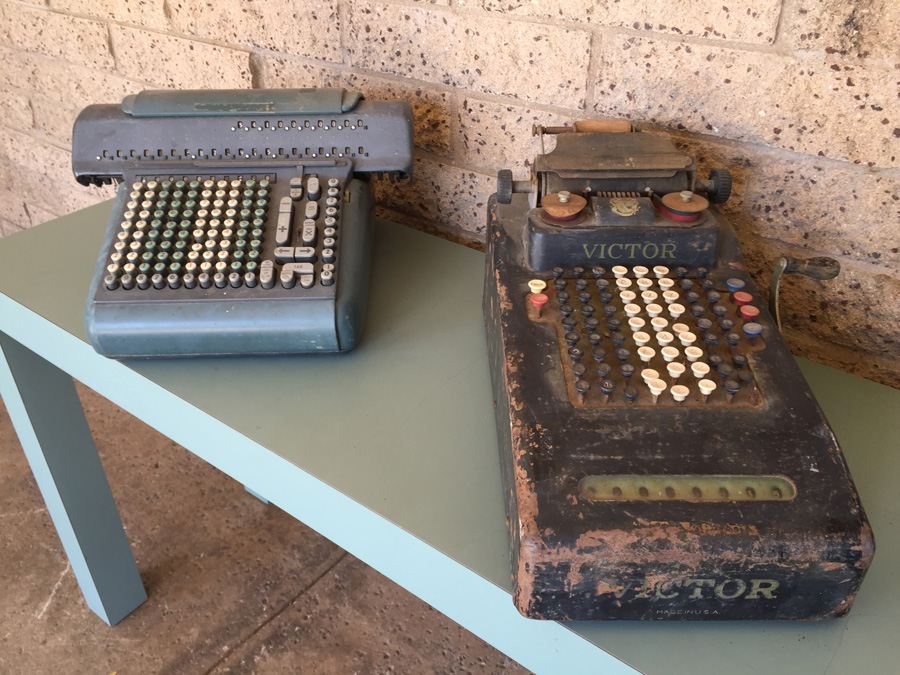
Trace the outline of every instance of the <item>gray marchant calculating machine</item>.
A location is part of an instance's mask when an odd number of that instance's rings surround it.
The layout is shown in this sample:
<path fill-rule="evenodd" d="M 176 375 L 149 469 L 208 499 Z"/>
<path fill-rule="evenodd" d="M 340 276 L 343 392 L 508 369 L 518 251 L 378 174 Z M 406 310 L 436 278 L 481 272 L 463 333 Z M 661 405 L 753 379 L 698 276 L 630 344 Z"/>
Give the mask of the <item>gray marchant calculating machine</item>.
<path fill-rule="evenodd" d="M 98 353 L 117 358 L 239 354 L 270 354 L 347 351 L 358 343 L 365 318 L 372 240 L 370 172 L 409 177 L 412 163 L 411 111 L 405 102 L 364 102 L 360 94 L 339 89 L 148 91 L 126 97 L 120 105 L 91 105 L 79 114 L 73 131 L 73 171 L 82 185 L 120 182 L 90 290 L 86 311 L 87 334 Z"/>

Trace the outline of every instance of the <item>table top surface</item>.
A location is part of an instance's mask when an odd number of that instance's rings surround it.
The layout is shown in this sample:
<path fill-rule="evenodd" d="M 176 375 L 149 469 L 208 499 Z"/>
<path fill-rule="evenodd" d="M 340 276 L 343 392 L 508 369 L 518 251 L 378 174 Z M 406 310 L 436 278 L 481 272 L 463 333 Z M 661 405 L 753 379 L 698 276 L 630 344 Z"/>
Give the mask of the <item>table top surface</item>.
<path fill-rule="evenodd" d="M 192 410 L 210 415 L 504 589 L 509 589 L 509 555 L 481 308 L 483 254 L 389 222 L 378 222 L 369 320 L 361 347 L 349 354 L 278 357 L 217 358 L 130 362 L 127 367 L 185 401 L 183 425 L 191 425 Z M 575 623 L 567 626 L 592 643 L 643 672 L 746 673 L 766 671 L 780 673 L 887 672 L 900 660 L 900 642 L 894 639 L 900 612 L 900 586 L 892 576 L 899 564 L 900 464 L 896 458 L 900 427 L 900 391 L 803 360 L 800 364 L 842 445 L 877 538 L 878 552 L 851 614 L 846 618 L 818 623 L 763 622 L 683 623 Z M 110 205 L 106 202 L 0 241 L 0 291 L 18 312 L 20 306 L 46 319 L 48 330 L 84 338 L 83 306 Z M 0 318 L 0 330 L 10 332 L 17 317 L 7 309 Z"/>

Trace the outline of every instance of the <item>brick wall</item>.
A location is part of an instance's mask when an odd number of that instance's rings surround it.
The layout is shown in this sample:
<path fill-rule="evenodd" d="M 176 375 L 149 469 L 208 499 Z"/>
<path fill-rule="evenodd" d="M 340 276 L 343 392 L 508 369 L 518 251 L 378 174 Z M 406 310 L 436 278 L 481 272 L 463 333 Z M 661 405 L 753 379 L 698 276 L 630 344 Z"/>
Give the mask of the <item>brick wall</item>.
<path fill-rule="evenodd" d="M 476 244 L 482 238 L 485 206 L 497 168 L 510 167 L 523 179 L 537 146 L 530 132 L 532 123 L 558 124 L 590 116 L 626 116 L 669 135 L 699 158 L 703 168 L 727 166 L 736 174 L 736 196 L 725 208 L 739 231 L 750 263 L 764 286 L 772 259 L 782 252 L 833 255 L 841 260 L 845 272 L 828 284 L 792 277 L 784 294 L 787 335 L 797 352 L 900 387 L 900 112 L 898 106 L 900 4 L 894 0 L 450 0 L 439 2 L 228 0 L 200 4 L 181 0 L 50 0 L 46 3 L 0 1 L 0 78 L 4 91 L 0 121 L 0 231 L 8 234 L 109 196 L 108 191 L 80 189 L 71 178 L 68 149 L 72 119 L 85 103 L 118 101 L 125 94 L 147 87 L 285 87 L 326 85 L 359 88 L 372 98 L 397 97 L 413 102 L 418 152 L 414 184 L 378 186 L 382 209 L 397 219 Z"/>

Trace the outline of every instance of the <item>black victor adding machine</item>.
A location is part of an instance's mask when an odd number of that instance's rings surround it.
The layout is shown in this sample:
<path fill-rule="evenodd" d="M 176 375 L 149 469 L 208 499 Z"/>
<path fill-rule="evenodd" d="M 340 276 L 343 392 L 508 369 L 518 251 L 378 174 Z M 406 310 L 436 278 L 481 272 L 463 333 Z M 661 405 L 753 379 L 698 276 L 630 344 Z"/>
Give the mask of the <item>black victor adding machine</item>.
<path fill-rule="evenodd" d="M 120 183 L 90 291 L 86 314 L 87 332 L 97 352 L 115 357 L 150 357 L 213 354 L 251 354 L 347 351 L 357 345 L 365 318 L 372 239 L 370 173 L 409 176 L 412 162 L 411 111 L 405 102 L 364 102 L 359 94 L 338 89 L 297 89 L 293 90 L 146 91 L 125 98 L 121 105 L 91 105 L 78 116 L 73 133 L 73 170 L 81 184 Z"/>
<path fill-rule="evenodd" d="M 619 121 L 594 121 L 536 131 L 557 134 L 555 150 L 535 157 L 532 181 L 513 182 L 511 172 L 502 171 L 490 205 L 485 310 L 498 428 L 508 502 L 516 605 L 525 616 L 550 619 L 818 619 L 847 613 L 875 552 L 872 533 L 838 444 L 741 260 L 734 232 L 710 203 L 723 203 L 729 196 L 732 181 L 726 171 L 699 178 L 693 160 L 663 138 Z M 795 270 L 823 280 L 837 273 L 833 260 L 784 261 L 778 273 Z"/>

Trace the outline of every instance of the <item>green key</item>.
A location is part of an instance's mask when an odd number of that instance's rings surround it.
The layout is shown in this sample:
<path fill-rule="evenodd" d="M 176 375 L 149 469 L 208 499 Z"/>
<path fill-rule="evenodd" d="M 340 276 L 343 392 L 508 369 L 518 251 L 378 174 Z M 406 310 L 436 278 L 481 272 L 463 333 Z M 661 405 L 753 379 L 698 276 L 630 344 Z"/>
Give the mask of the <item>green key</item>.
<path fill-rule="evenodd" d="M 175 184 L 175 188 L 178 190 L 182 190 L 185 186 L 186 185 L 185 181 L 181 180 L 177 180 Z"/>
<path fill-rule="evenodd" d="M 165 200 L 169 198 L 171 193 L 166 189 L 163 189 L 159 191 L 158 195 L 157 195 L 159 200 Z"/>
<path fill-rule="evenodd" d="M 260 228 L 264 227 L 265 223 L 264 219 L 259 218 L 255 218 L 252 222 L 252 226 L 255 228 Z"/>
<path fill-rule="evenodd" d="M 152 262 L 155 256 L 154 255 L 151 251 L 147 250 L 141 255 L 140 259 L 146 263 L 148 263 Z"/>
<path fill-rule="evenodd" d="M 265 215 L 265 209 L 256 209 L 253 214 L 257 219 L 262 219 Z"/>
<path fill-rule="evenodd" d="M 196 180 L 192 180 L 189 184 L 189 188 L 192 190 L 196 190 L 201 186 L 200 182 Z"/>
<path fill-rule="evenodd" d="M 191 234 L 190 230 L 186 229 L 181 229 L 178 233 L 178 239 L 184 241 L 182 240 L 186 240 L 191 237 Z"/>
<path fill-rule="evenodd" d="M 232 258 L 236 261 L 241 261 L 244 259 L 245 255 L 243 251 L 241 250 L 235 250 L 232 255 Z"/>
<path fill-rule="evenodd" d="M 255 251 L 260 249 L 262 245 L 262 241 L 258 239 L 254 239 L 250 241 L 250 247 Z"/>
<path fill-rule="evenodd" d="M 196 200 L 192 199 L 193 198 L 188 198 L 185 202 L 185 208 L 191 210 L 195 208 L 196 206 Z"/>
<path fill-rule="evenodd" d="M 250 232 L 251 236 L 254 240 L 261 240 L 263 235 L 263 230 L 258 226 Z"/>
<path fill-rule="evenodd" d="M 254 272 L 258 269 L 258 265 L 255 261 L 251 260 L 246 263 L 245 267 L 246 271 L 250 272 Z"/>
<path fill-rule="evenodd" d="M 181 199 L 184 195 L 184 193 L 180 190 L 174 190 L 172 194 L 172 199 L 176 200 Z"/>
<path fill-rule="evenodd" d="M 166 241 L 173 239 L 175 235 L 175 231 L 171 229 L 167 229 L 163 231 L 162 236 Z"/>
<path fill-rule="evenodd" d="M 247 220 L 250 216 L 251 215 L 251 211 L 249 209 L 245 208 L 240 211 L 238 215 L 242 220 L 242 222 L 247 222 Z"/>
<path fill-rule="evenodd" d="M 186 193 L 186 195 L 187 199 L 194 200 L 198 197 L 198 192 L 195 190 L 191 190 Z"/>
<path fill-rule="evenodd" d="M 166 269 L 166 265 L 161 262 L 157 262 L 153 267 L 154 274 L 155 273 L 164 273 Z"/>
<path fill-rule="evenodd" d="M 172 221 L 179 216 L 179 211 L 176 209 L 171 209 L 166 214 L 170 221 Z"/>
<path fill-rule="evenodd" d="M 230 268 L 232 271 L 239 272 L 241 271 L 242 266 L 241 262 L 235 261 L 231 263 Z"/>
<path fill-rule="evenodd" d="M 160 186 L 162 190 L 168 190 L 170 189 L 172 185 L 172 181 L 170 180 L 165 180 L 161 181 Z"/>
<path fill-rule="evenodd" d="M 149 252 L 156 250 L 157 246 L 156 242 L 151 240 L 144 243 L 144 249 Z M 150 234 L 156 234 L 158 237 L 158 232 L 154 232 Z"/>
<path fill-rule="evenodd" d="M 171 260 L 175 261 L 176 262 L 180 262 L 184 259 L 185 255 L 183 251 L 179 250 L 176 250 L 171 256 Z"/>
<path fill-rule="evenodd" d="M 248 261 L 253 261 L 257 260 L 260 256 L 261 254 L 259 250 L 252 250 L 248 252 L 247 253 L 247 257 Z M 249 262 L 248 265 L 250 264 Z"/>
<path fill-rule="evenodd" d="M 270 181 L 267 179 L 261 179 L 259 182 L 259 186 L 261 190 L 266 189 L 270 186 Z"/>
<path fill-rule="evenodd" d="M 241 240 L 247 237 L 248 232 L 244 226 L 240 226 L 235 232 L 235 236 L 237 240 Z"/>
<path fill-rule="evenodd" d="M 156 260 L 157 258 L 158 263 L 164 263 L 168 261 L 169 259 L 169 255 L 166 251 L 161 251 L 157 256 Z"/>
<path fill-rule="evenodd" d="M 245 186 L 248 188 L 253 188 L 256 186 L 257 182 L 253 179 L 247 179 L 249 180 L 245 181 Z"/>
<path fill-rule="evenodd" d="M 191 220 L 184 219 L 179 222 L 179 229 L 184 230 L 189 230 L 193 228 L 193 224 Z"/>
<path fill-rule="evenodd" d="M 256 203 L 257 207 L 264 210 L 266 209 L 268 203 L 268 199 L 258 199 Z"/>
<path fill-rule="evenodd" d="M 241 237 L 234 242 L 234 247 L 237 251 L 241 251 L 247 248 L 247 241 Z"/>
<path fill-rule="evenodd" d="M 148 274 L 152 268 L 151 264 L 148 262 L 142 262 L 138 267 L 139 273 Z"/>
<path fill-rule="evenodd" d="M 170 272 L 178 274 L 181 271 L 182 267 L 181 263 L 177 262 L 173 262 L 173 263 L 169 265 L 169 268 Z"/>
<path fill-rule="evenodd" d="M 162 221 L 158 218 L 154 218 L 150 223 L 150 226 L 154 231 L 162 226 Z"/>
<path fill-rule="evenodd" d="M 268 196 L 269 192 L 268 190 L 267 190 L 262 189 L 258 190 L 256 194 L 257 198 L 264 198 Z"/>

